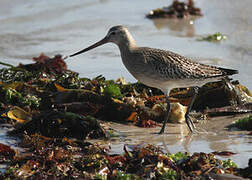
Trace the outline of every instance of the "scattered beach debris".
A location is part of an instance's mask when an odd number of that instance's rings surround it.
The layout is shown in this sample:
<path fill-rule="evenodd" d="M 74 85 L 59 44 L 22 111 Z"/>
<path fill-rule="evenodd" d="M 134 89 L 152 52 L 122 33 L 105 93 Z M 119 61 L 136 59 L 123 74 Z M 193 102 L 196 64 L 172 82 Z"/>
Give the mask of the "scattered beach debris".
<path fill-rule="evenodd" d="M 121 155 L 109 153 L 109 147 L 66 138 L 58 139 L 45 137 L 38 134 L 30 136 L 25 136 L 21 144 L 25 148 L 30 149 L 22 154 L 14 154 L 6 171 L 0 174 L 0 179 L 22 179 L 26 178 L 33 179 L 63 179 L 70 177 L 85 179 L 200 179 L 211 179 L 211 177 L 224 176 L 251 178 L 251 163 L 244 169 L 238 168 L 236 164 L 231 160 L 218 160 L 213 153 L 195 153 L 191 155 L 185 153 L 179 152 L 175 154 L 164 153 L 160 147 L 148 144 L 144 145 L 124 146 L 124 153 Z"/>
<path fill-rule="evenodd" d="M 220 156 L 226 156 L 224 157 L 231 156 L 236 154 L 238 154 L 230 151 L 215 151 L 213 152 L 212 153 L 212 154 Z M 237 167 L 236 164 L 235 166 Z"/>
<path fill-rule="evenodd" d="M 68 129 L 72 126 L 84 127 L 87 119 L 91 123 L 97 121 L 97 129 L 99 124 L 98 120 L 113 121 L 123 123 L 130 123 L 142 127 L 154 127 L 158 125 L 156 122 L 162 122 L 165 114 L 166 105 L 165 98 L 160 90 L 148 87 L 140 83 L 126 83 L 122 79 L 116 80 L 106 80 L 102 75 L 92 79 L 78 77 L 78 73 L 68 70 L 64 61 L 60 55 L 50 58 L 42 54 L 38 58 L 34 58 L 35 62 L 32 64 L 20 65 L 16 67 L 10 66 L 0 69 L 0 91 L 3 97 L 0 101 L 2 110 L 7 113 L 7 118 L 14 120 L 13 124 L 20 129 L 27 132 L 35 130 L 45 136 L 52 133 L 50 129 L 52 123 L 59 128 Z M 201 89 L 198 96 L 195 101 L 193 108 L 194 110 L 212 115 L 222 115 L 236 113 L 250 112 L 252 100 L 251 94 L 247 88 L 241 85 L 236 81 L 229 82 L 223 81 L 205 84 Z M 189 87 L 185 89 L 173 89 L 170 94 L 171 108 L 171 113 L 170 118 L 171 122 L 181 123 L 184 122 L 184 115 L 187 107 L 192 97 L 192 91 Z M 34 126 L 42 125 L 41 123 L 48 123 L 48 125 L 43 124 L 43 126 L 48 127 L 48 132 L 42 131 Z M 79 136 L 79 138 L 85 138 L 90 132 L 86 132 Z M 103 130 L 99 129 L 97 134 L 104 135 Z M 70 131 L 58 130 L 62 135 Z M 54 117 L 48 121 L 48 113 Z M 78 138 L 74 135 L 67 134 L 73 137 Z M 68 113 L 73 113 L 70 117 Z M 66 123 L 69 118 L 69 124 Z"/>
<path fill-rule="evenodd" d="M 245 130 L 252 131 L 252 115 L 248 115 L 248 116 L 237 120 L 232 124 L 228 127 L 232 128 L 235 127 L 241 130 Z"/>
<path fill-rule="evenodd" d="M 90 143 L 86 140 L 99 138 L 107 139 L 111 131 L 101 125 L 101 121 L 113 121 L 148 128 L 158 126 L 158 122 L 162 122 L 166 107 L 165 98 L 160 90 L 148 87 L 140 83 L 126 83 L 122 78 L 118 80 L 106 80 L 102 75 L 92 79 L 78 77 L 78 73 L 68 70 L 64 61 L 60 55 L 51 58 L 41 54 L 38 58 L 34 58 L 35 63 L 25 65 L 21 64 L 16 67 L 3 63 L 8 67 L 0 69 L 0 92 L 2 96 L 0 100 L 0 115 L 1 123 L 10 123 L 14 129 L 9 131 L 9 135 L 20 137 L 21 141 L 19 146 L 26 150 L 21 153 L 4 144 L 0 144 L 0 152 L 1 162 L 7 165 L 7 169 L 0 174 L 0 179 L 46 179 L 50 178 L 59 179 L 70 177 L 88 179 L 119 179 L 123 178 L 134 179 L 143 179 L 147 178 L 162 179 L 208 178 L 227 174 L 233 177 L 240 176 L 247 178 L 251 177 L 251 162 L 247 168 L 241 169 L 236 166 L 233 161 L 229 160 L 224 161 L 216 159 L 214 153 L 195 153 L 191 155 L 183 153 L 170 154 L 164 153 L 160 147 L 152 145 L 124 146 L 124 153 L 120 155 L 109 153 L 110 146 Z M 251 95 L 247 88 L 232 80 L 232 83 L 218 82 L 206 84 L 200 91 L 199 96 L 196 100 L 193 109 L 198 111 L 217 115 L 224 109 L 233 113 L 243 113 L 241 107 L 251 107 Z M 190 88 L 184 89 L 175 89 L 171 91 L 170 98 L 172 109 L 170 118 L 177 123 L 184 122 L 184 114 L 192 96 L 192 92 Z M 229 152 L 215 152 L 215 154 L 233 155 Z"/>
<path fill-rule="evenodd" d="M 190 15 L 197 16 L 202 16 L 202 14 L 200 8 L 196 8 L 194 4 L 194 0 L 188 0 L 188 2 L 181 2 L 177 0 L 174 0 L 172 4 L 169 6 L 161 8 L 158 8 L 151 11 L 146 15 L 146 17 L 151 19 L 156 18 L 184 18 Z"/>
<path fill-rule="evenodd" d="M 220 42 L 227 39 L 227 36 L 222 34 L 223 33 L 218 32 L 217 33 L 203 37 L 197 39 L 198 41 L 202 41 L 215 42 Z"/>

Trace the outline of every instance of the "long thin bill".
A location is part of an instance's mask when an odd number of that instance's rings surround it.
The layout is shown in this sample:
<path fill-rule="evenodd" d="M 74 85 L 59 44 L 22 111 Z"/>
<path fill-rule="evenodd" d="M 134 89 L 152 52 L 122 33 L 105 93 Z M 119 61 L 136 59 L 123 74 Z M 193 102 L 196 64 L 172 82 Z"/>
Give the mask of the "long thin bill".
<path fill-rule="evenodd" d="M 90 50 L 102 45 L 108 42 L 107 39 L 107 37 L 104 38 L 96 43 L 82 50 L 71 55 L 69 56 L 71 57 L 75 56 Z"/>

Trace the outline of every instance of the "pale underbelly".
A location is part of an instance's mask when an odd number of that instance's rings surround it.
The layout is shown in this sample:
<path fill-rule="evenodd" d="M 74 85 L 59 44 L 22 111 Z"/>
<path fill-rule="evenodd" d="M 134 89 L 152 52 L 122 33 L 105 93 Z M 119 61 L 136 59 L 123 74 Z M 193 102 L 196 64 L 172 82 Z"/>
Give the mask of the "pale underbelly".
<path fill-rule="evenodd" d="M 135 78 L 144 84 L 148 86 L 154 87 L 159 89 L 165 92 L 169 91 L 174 88 L 179 88 L 196 87 L 194 86 L 200 87 L 209 82 L 215 82 L 221 80 L 221 78 L 216 78 L 198 79 L 170 79 L 166 78 L 166 79 L 148 78 L 139 76 Z"/>

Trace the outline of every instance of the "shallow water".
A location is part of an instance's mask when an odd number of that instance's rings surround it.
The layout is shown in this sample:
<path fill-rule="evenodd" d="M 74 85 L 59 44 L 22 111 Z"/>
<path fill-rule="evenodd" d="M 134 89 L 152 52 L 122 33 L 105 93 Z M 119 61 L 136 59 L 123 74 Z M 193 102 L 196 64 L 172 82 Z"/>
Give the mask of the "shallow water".
<path fill-rule="evenodd" d="M 150 10 L 167 5 L 172 3 L 161 0 L 139 0 L 134 2 L 122 0 L 79 0 L 62 2 L 61 0 L 44 1 L 26 0 L 2 0 L 0 3 L 0 43 L 1 61 L 16 65 L 19 63 L 31 63 L 32 57 L 37 56 L 42 52 L 47 55 L 52 56 L 59 53 L 63 55 L 69 55 L 103 38 L 111 26 L 122 24 L 127 26 L 135 39 L 139 46 L 146 46 L 170 50 L 195 59 L 200 62 L 231 68 L 238 69 L 241 73 L 233 77 L 238 80 L 252 90 L 252 62 L 252 18 L 251 14 L 252 0 L 246 0 L 241 1 L 233 0 L 206 0 L 196 1 L 196 6 L 200 7 L 204 16 L 196 19 L 174 20 L 150 20 L 144 17 Z M 246 166 L 251 153 L 252 146 L 251 138 L 243 135 L 232 135 L 228 134 L 196 136 L 192 138 L 189 144 L 185 146 L 185 134 L 182 135 L 178 132 L 162 136 L 153 136 L 156 144 L 166 143 L 169 150 L 174 153 L 181 150 L 193 152 L 198 151 L 210 152 L 216 150 L 230 150 L 239 153 L 231 157 L 241 166 Z M 92 78 L 101 74 L 110 79 L 115 79 L 121 76 L 125 77 L 129 81 L 135 81 L 133 77 L 127 72 L 120 59 L 120 54 L 118 48 L 114 45 L 108 44 L 94 50 L 67 60 L 69 69 L 80 73 L 82 77 L 88 77 Z M 143 134 L 149 134 L 150 130 L 137 129 L 127 133 L 124 129 L 120 131 L 125 133 L 126 139 L 124 138 L 121 143 L 112 143 L 113 151 L 118 152 L 122 151 L 121 145 L 129 139 L 132 139 L 128 142 L 137 141 L 150 142 Z M 211 34 L 219 32 L 227 35 L 228 39 L 220 43 L 214 43 L 198 41 L 196 39 L 203 35 Z M 7 141 L 6 137 L 0 136 L 0 141 Z M 135 137 L 141 137 L 140 140 Z"/>
<path fill-rule="evenodd" d="M 19 151 L 20 152 L 24 151 L 22 149 L 18 147 L 19 139 L 16 137 L 12 137 L 7 135 L 8 131 L 11 131 L 9 130 L 14 129 L 10 126 L 12 125 L 6 124 L 1 124 L 0 127 L 0 143 L 3 144 L 7 145 L 14 149 Z M 1 162 L 0 167 L 0 173 L 4 171 L 7 166 L 6 164 L 2 164 Z"/>
<path fill-rule="evenodd" d="M 112 153 L 123 153 L 123 148 L 124 144 L 147 144 L 149 143 L 159 145 L 165 152 L 176 153 L 180 151 L 183 152 L 187 152 L 191 154 L 195 152 L 203 152 L 208 153 L 216 151 L 230 151 L 237 154 L 227 157 L 217 156 L 218 159 L 231 159 L 240 167 L 248 167 L 248 159 L 252 157 L 252 136 L 245 131 L 229 131 L 225 128 L 228 124 L 232 123 L 235 119 L 244 117 L 246 115 L 240 115 L 238 116 L 232 116 L 212 118 L 205 122 L 196 124 L 198 133 L 192 134 L 194 135 L 189 135 L 188 129 L 185 124 L 167 124 L 165 135 L 160 135 L 156 133 L 160 131 L 160 127 L 152 128 L 141 128 L 134 126 L 130 126 L 119 124 L 111 123 L 108 125 L 118 131 L 122 135 L 118 138 L 115 138 L 111 140 Z"/>

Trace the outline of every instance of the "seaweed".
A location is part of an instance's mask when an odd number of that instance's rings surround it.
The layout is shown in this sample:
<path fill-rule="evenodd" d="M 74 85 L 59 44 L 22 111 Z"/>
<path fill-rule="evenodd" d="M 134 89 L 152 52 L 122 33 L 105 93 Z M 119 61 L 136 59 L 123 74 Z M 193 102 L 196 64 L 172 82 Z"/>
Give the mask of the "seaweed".
<path fill-rule="evenodd" d="M 158 8 L 151 11 L 146 15 L 146 17 L 151 19 L 154 18 L 184 18 L 190 15 L 197 16 L 202 16 L 202 14 L 200 8 L 196 8 L 193 0 L 188 0 L 188 2 L 187 3 L 183 2 L 179 2 L 178 0 L 174 0 L 172 4 L 169 6 L 161 8 Z"/>
<path fill-rule="evenodd" d="M 205 37 L 199 38 L 198 41 L 202 41 L 215 42 L 220 42 L 227 39 L 227 36 L 222 34 L 223 33 L 218 32 L 217 33 L 210 35 L 209 35 Z"/>
<path fill-rule="evenodd" d="M 5 64 L 9 67 L 0 69 L 0 92 L 3 96 L 0 100 L 1 119 L 13 126 L 13 130 L 9 131 L 9 135 L 21 137 L 19 146 L 25 148 L 24 152 L 20 153 L 7 145 L 0 144 L 0 156 L 1 162 L 6 164 L 6 170 L 0 173 L 0 179 L 66 179 L 70 177 L 82 179 L 179 179 L 210 178 L 223 172 L 230 174 L 234 177 L 240 176 L 251 177 L 251 163 L 247 168 L 239 169 L 232 160 L 223 161 L 216 158 L 214 154 L 232 155 L 232 152 L 197 153 L 191 154 L 180 152 L 175 154 L 165 153 L 161 147 L 149 144 L 132 146 L 124 145 L 123 154 L 111 154 L 109 146 L 106 141 L 102 144 L 90 143 L 90 139 L 105 139 L 114 136 L 113 130 L 106 128 L 101 121 L 113 121 L 147 128 L 156 127 L 163 119 L 166 108 L 165 98 L 160 90 L 146 86 L 139 82 L 135 83 L 125 83 L 123 79 L 115 80 L 107 80 L 101 75 L 92 79 L 79 77 L 78 73 L 68 70 L 64 60 L 59 54 L 52 58 L 42 55 L 34 59 L 35 63 L 15 66 Z M 208 106 L 214 114 L 221 111 L 213 108 L 225 108 L 230 111 L 244 107 L 249 109 L 251 102 L 251 94 L 245 87 L 234 81 L 228 85 L 224 82 L 210 83 L 202 88 L 193 108 L 199 111 L 204 111 Z M 177 120 L 175 122 L 183 122 L 184 112 L 192 97 L 191 88 L 185 89 L 173 89 L 170 95 L 171 104 L 171 119 Z M 210 98 L 223 98 L 216 103 Z"/>
<path fill-rule="evenodd" d="M 243 169 L 239 168 L 230 160 L 217 160 L 213 154 L 199 153 L 189 154 L 180 152 L 175 154 L 165 154 L 160 147 L 148 144 L 144 145 L 131 146 L 130 150 L 127 149 L 130 147 L 124 146 L 124 154 L 120 155 L 110 154 L 107 147 L 96 144 L 86 143 L 65 138 L 61 139 L 47 138 L 38 134 L 35 134 L 30 136 L 26 135 L 21 144 L 30 150 L 22 155 L 14 153 L 11 153 L 12 160 L 9 165 L 6 171 L 0 174 L 1 179 L 9 178 L 13 179 L 17 178 L 22 179 L 26 178 L 33 179 L 49 179 L 47 178 L 62 179 L 72 177 L 86 179 L 200 179 L 208 179 L 214 176 L 222 175 L 224 173 L 228 174 L 234 178 L 238 176 L 251 177 L 251 174 L 249 174 L 250 166 Z M 10 147 L 4 146 L 8 149 Z"/>
<path fill-rule="evenodd" d="M 250 115 L 248 115 L 248 116 L 237 120 L 232 124 L 228 127 L 232 128 L 235 127 L 241 130 L 246 130 L 251 131 L 252 129 L 252 116 Z"/>
<path fill-rule="evenodd" d="M 49 118 L 46 114 L 61 116 L 60 113 L 75 113 L 84 117 L 89 116 L 100 120 L 121 122 L 122 123 L 130 123 L 142 127 L 154 127 L 158 125 L 157 122 L 161 122 L 164 116 L 166 108 L 165 98 L 160 90 L 146 86 L 140 82 L 134 83 L 127 83 L 122 79 L 116 80 L 107 80 L 101 75 L 92 79 L 84 78 L 80 78 L 78 73 L 68 70 L 64 61 L 59 54 L 51 58 L 42 54 L 34 59 L 35 63 L 23 65 L 21 64 L 16 67 L 12 66 L 0 70 L 0 92 L 5 96 L 1 99 L 3 111 L 15 106 L 25 110 L 30 113 L 39 123 L 39 118 Z M 206 84 L 200 91 L 199 95 L 195 101 L 193 109 L 199 111 L 204 111 L 210 114 L 217 114 L 224 111 L 215 108 L 226 108 L 227 112 L 235 113 L 248 112 L 249 108 L 243 108 L 248 106 L 252 101 L 250 93 L 246 88 L 235 81 L 232 85 L 224 82 L 218 82 Z M 186 109 L 192 97 L 192 92 L 190 88 L 185 89 L 173 89 L 170 95 L 171 107 L 170 122 L 183 123 Z M 35 121 L 27 123 L 36 126 Z M 42 122 L 54 123 L 53 118 L 51 122 L 45 120 Z M 29 129 L 37 129 L 27 126 L 23 126 Z M 22 121 L 22 118 L 17 117 L 16 120 Z M 41 131 L 36 131 L 42 133 Z"/>

